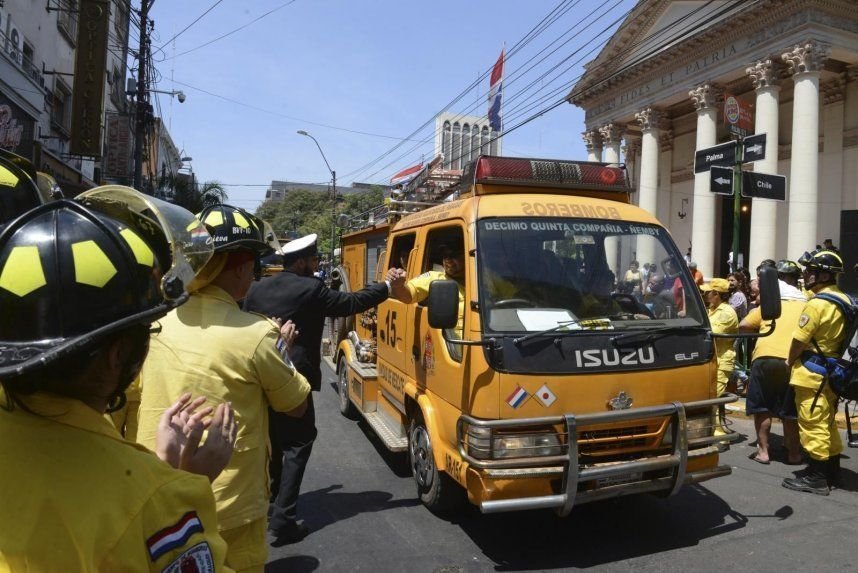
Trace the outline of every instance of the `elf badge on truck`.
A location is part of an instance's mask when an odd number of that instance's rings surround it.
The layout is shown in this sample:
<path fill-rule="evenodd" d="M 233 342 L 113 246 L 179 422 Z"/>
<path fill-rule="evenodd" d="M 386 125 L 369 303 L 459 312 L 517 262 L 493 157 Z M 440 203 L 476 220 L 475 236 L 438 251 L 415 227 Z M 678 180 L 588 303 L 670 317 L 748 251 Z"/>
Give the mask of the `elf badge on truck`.
<path fill-rule="evenodd" d="M 405 269 L 419 301 L 407 304 L 392 298 L 341 328 L 335 356 L 342 413 L 362 415 L 390 450 L 407 451 L 421 501 L 435 512 L 449 512 L 466 499 L 486 513 L 549 507 L 566 516 L 575 504 L 642 492 L 673 495 L 683 486 L 730 474 L 730 466 L 719 464 L 719 447 L 734 435 L 716 435 L 719 408 L 737 398 L 715 396 L 716 360 L 706 308 L 679 251 L 665 228 L 647 212 L 630 204 L 626 170 L 621 166 L 594 163 L 482 156 L 462 172 L 442 171 L 431 164 L 386 207 L 389 222 L 377 224 L 381 213 L 373 213 L 359 230 L 343 235 L 343 266 L 337 270 L 345 288 L 356 289 L 383 276 L 392 267 Z M 779 314 L 776 279 L 767 273 L 762 279 L 764 318 L 773 319 Z M 632 260 L 658 263 L 657 274 L 638 286 L 624 275 Z M 445 258 L 461 256 L 463 272 L 445 276 Z"/>

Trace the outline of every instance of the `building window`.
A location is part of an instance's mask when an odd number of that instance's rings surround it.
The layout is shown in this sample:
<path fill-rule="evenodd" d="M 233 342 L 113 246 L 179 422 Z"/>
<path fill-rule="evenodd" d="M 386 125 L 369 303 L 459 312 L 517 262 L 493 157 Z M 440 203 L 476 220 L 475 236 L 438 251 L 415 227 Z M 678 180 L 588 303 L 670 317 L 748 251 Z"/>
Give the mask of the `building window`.
<path fill-rule="evenodd" d="M 51 116 L 52 126 L 62 133 L 68 135 L 70 130 L 71 118 L 71 90 L 65 83 L 58 79 L 55 84 L 52 100 L 52 109 Z"/>
<path fill-rule="evenodd" d="M 78 9 L 78 0 L 55 0 L 57 5 L 57 26 L 72 46 L 76 44 L 77 35 Z"/>
<path fill-rule="evenodd" d="M 456 121 L 453 125 L 452 136 L 452 149 L 450 167 L 452 169 L 459 169 L 460 164 L 461 146 L 461 125 Z"/>
<path fill-rule="evenodd" d="M 472 134 L 470 156 L 471 161 L 476 160 L 480 153 L 480 130 L 479 125 L 475 124 L 472 127 Z"/>
<path fill-rule="evenodd" d="M 481 130 L 481 141 L 480 145 L 481 147 L 481 153 L 486 155 L 490 154 L 489 143 L 490 140 L 489 129 L 487 126 L 483 126 Z"/>
<path fill-rule="evenodd" d="M 116 0 L 114 3 L 114 34 L 117 40 L 116 43 L 124 47 L 126 44 L 125 39 L 128 15 L 127 4 L 126 0 Z"/>
<path fill-rule="evenodd" d="M 469 124 L 465 123 L 462 129 L 462 138 L 460 164 L 461 168 L 464 168 L 470 160 L 471 132 L 471 128 Z"/>
<path fill-rule="evenodd" d="M 498 156 L 498 132 L 492 129 L 491 133 L 490 154 L 494 156 Z"/>
<path fill-rule="evenodd" d="M 449 169 L 450 167 L 450 162 L 452 158 L 451 137 L 451 125 L 449 121 L 445 121 L 443 125 L 442 141 L 443 167 Z"/>

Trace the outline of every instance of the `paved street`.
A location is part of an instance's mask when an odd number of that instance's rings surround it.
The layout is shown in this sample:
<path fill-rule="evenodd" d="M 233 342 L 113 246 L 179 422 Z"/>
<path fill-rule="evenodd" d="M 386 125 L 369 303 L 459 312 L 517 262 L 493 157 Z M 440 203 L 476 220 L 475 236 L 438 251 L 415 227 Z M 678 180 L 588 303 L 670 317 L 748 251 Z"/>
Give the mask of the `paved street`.
<path fill-rule="evenodd" d="M 401 459 L 388 454 L 363 423 L 346 420 L 338 414 L 331 370 L 323 366 L 326 381 L 316 403 L 319 435 L 305 480 L 299 509 L 313 533 L 300 543 L 271 549 L 267 571 L 371 571 L 454 572 L 593 569 L 600 571 L 858 571 L 858 554 L 852 544 L 858 536 L 858 450 L 847 450 L 843 464 L 847 489 L 836 490 L 827 498 L 782 489 L 780 482 L 797 468 L 774 462 L 766 467 L 747 458 L 752 449 L 747 441 L 734 446 L 725 458 L 735 468 L 732 476 L 685 489 L 674 499 L 643 496 L 581 506 L 564 520 L 547 511 L 482 516 L 474 507 L 452 523 L 435 517 L 418 503 L 407 467 Z M 746 434 L 754 434 L 749 420 L 734 420 L 735 428 Z"/>

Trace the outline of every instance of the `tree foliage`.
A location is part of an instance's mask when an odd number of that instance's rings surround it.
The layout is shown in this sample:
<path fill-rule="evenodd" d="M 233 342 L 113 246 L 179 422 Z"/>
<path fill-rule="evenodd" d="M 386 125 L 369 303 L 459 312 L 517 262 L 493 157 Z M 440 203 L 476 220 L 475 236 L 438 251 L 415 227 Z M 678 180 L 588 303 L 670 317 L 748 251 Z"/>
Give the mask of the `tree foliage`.
<path fill-rule="evenodd" d="M 181 206 L 194 213 L 198 213 L 206 206 L 228 201 L 228 195 L 222 184 L 217 181 L 207 181 L 200 183 L 186 176 L 169 174 L 159 181 L 159 187 L 163 189 L 171 189 L 173 193 L 173 203 Z"/>
<path fill-rule="evenodd" d="M 365 191 L 340 195 L 334 208 L 331 195 L 315 191 L 297 189 L 286 192 L 284 200 L 265 200 L 256 211 L 256 215 L 270 223 L 278 236 L 301 236 L 311 233 L 319 234 L 318 246 L 321 252 L 330 254 L 333 223 L 337 215 L 344 214 L 353 217 L 383 203 L 383 192 L 381 187 L 375 187 Z M 336 229 L 337 237 L 341 230 Z"/>

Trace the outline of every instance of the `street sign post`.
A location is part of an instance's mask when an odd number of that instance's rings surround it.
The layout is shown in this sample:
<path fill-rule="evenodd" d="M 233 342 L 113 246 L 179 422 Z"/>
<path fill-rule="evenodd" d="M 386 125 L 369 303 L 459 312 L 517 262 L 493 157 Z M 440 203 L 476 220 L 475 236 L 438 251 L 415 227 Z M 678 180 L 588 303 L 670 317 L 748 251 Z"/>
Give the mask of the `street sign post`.
<path fill-rule="evenodd" d="M 742 141 L 743 153 L 742 163 L 747 163 L 759 161 L 764 159 L 766 155 L 766 133 L 762 133 L 746 137 Z"/>
<path fill-rule="evenodd" d="M 771 199 L 785 201 L 786 181 L 786 177 L 781 175 L 776 175 L 761 173 L 750 171 L 744 171 L 742 175 L 742 196 L 747 197 Z"/>
<path fill-rule="evenodd" d="M 733 193 L 733 187 L 734 171 L 732 167 L 727 167 L 713 166 L 710 170 L 710 190 L 714 193 L 731 196 Z"/>
<path fill-rule="evenodd" d="M 696 151 L 695 156 L 694 173 L 702 173 L 709 170 L 713 166 L 727 166 L 731 167 L 736 164 L 736 157 L 737 141 L 731 141 L 726 143 Z"/>

